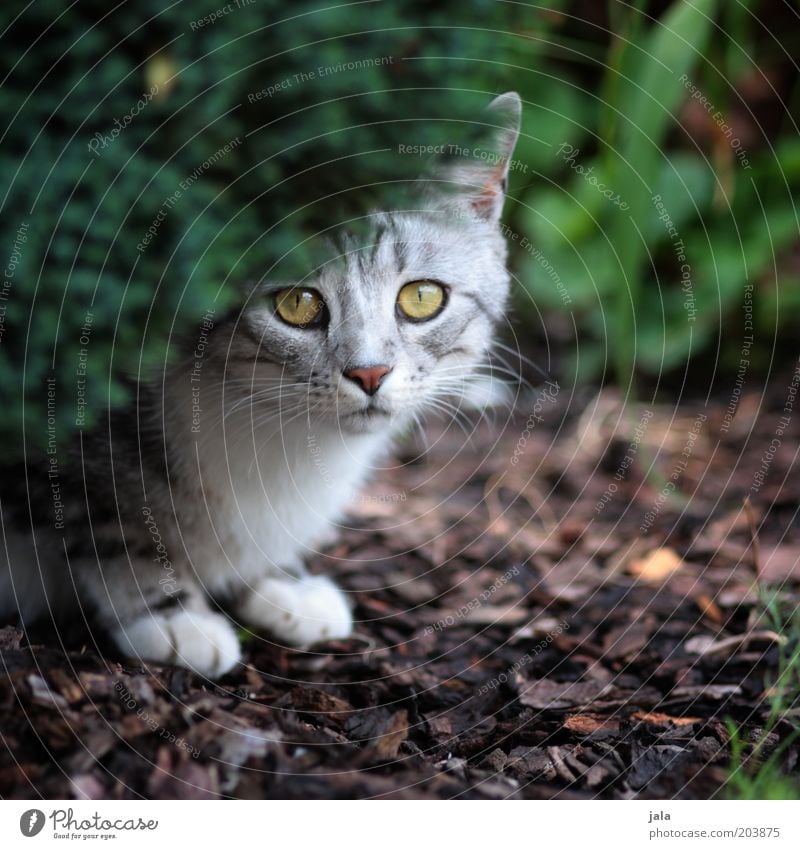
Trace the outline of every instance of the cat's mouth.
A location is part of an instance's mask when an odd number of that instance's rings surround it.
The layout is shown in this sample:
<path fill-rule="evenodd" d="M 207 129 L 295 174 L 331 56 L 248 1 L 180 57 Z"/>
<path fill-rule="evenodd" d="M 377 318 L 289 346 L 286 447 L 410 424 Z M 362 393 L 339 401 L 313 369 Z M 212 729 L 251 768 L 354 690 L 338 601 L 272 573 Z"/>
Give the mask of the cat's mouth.
<path fill-rule="evenodd" d="M 370 422 L 391 417 L 391 411 L 374 403 L 360 409 L 344 414 L 343 418 L 352 421 L 357 421 Z"/>

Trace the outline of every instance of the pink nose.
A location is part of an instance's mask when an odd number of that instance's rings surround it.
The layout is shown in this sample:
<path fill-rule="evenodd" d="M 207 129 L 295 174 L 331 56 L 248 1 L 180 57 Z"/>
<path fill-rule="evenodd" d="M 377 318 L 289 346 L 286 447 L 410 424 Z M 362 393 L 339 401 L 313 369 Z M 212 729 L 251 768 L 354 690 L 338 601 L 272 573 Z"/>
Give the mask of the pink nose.
<path fill-rule="evenodd" d="M 359 384 L 363 391 L 367 394 L 371 396 L 375 394 L 380 386 L 385 376 L 391 371 L 390 367 L 383 365 L 377 365 L 375 366 L 354 368 L 344 372 L 344 376 L 353 381 Z"/>

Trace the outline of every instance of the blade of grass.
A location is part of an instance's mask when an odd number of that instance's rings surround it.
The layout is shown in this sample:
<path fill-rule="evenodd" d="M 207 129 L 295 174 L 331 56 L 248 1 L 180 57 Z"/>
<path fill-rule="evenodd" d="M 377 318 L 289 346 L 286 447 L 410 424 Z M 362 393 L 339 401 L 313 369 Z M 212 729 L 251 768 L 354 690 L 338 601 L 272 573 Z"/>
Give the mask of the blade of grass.
<path fill-rule="evenodd" d="M 762 799 L 796 799 L 799 791 L 797 780 L 783 771 L 782 764 L 789 748 L 794 745 L 800 736 L 800 728 L 790 732 L 765 759 L 763 753 L 772 733 L 782 721 L 796 714 L 800 693 L 800 619 L 792 599 L 787 610 L 783 610 L 780 601 L 780 586 L 762 586 L 759 582 L 758 591 L 760 614 L 774 631 L 787 636 L 787 641 L 779 645 L 778 666 L 774 681 L 765 680 L 765 699 L 768 709 L 763 726 L 755 739 L 731 717 L 726 720 L 730 741 L 731 754 L 726 785 L 727 798 L 743 800 Z"/>
<path fill-rule="evenodd" d="M 614 308 L 617 380 L 621 386 L 631 387 L 636 363 L 636 312 L 641 300 L 641 279 L 649 246 L 644 241 L 637 223 L 653 213 L 652 188 L 663 159 L 662 145 L 667 132 L 673 124 L 675 113 L 688 92 L 680 76 L 687 75 L 701 59 L 712 32 L 712 16 L 717 6 L 717 0 L 676 0 L 646 34 L 643 49 L 624 63 L 624 74 L 619 82 L 615 103 L 610 105 L 614 112 L 606 142 L 609 184 L 627 200 L 630 209 L 614 217 L 609 226 L 609 237 L 617 252 L 622 280 Z"/>

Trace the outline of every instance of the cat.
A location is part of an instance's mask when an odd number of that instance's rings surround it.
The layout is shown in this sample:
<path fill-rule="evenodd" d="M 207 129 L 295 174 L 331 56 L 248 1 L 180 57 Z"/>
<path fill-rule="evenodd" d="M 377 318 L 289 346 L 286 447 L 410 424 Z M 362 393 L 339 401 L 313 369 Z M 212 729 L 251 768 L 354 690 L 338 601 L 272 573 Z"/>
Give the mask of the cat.
<path fill-rule="evenodd" d="M 298 283 L 259 283 L 239 308 L 224 316 L 207 315 L 185 350 L 156 380 L 139 384 L 133 407 L 110 415 L 106 426 L 80 438 L 77 472 L 56 468 L 58 511 L 48 459 L 16 474 L 27 495 L 3 497 L 5 545 L 0 565 L 0 617 L 18 616 L 23 623 L 76 608 L 105 629 L 122 655 L 156 663 L 182 665 L 212 679 L 227 673 L 242 659 L 234 622 L 268 633 L 284 645 L 304 647 L 350 635 L 354 621 L 346 596 L 329 577 L 309 574 L 303 556 L 331 535 L 348 501 L 398 434 L 442 398 L 464 392 L 472 376 L 480 374 L 506 306 L 510 283 L 500 219 L 511 158 L 520 129 L 521 100 L 511 91 L 493 100 L 483 121 L 491 134 L 493 155 L 445 161 L 420 184 L 414 208 L 373 213 L 363 242 L 348 236 L 329 261 Z"/>

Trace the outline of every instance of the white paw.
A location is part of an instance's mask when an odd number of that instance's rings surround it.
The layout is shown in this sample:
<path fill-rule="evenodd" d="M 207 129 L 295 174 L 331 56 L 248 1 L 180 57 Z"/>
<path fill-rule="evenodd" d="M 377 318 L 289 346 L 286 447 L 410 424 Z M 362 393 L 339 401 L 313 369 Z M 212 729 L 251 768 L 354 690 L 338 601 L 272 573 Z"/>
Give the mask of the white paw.
<path fill-rule="evenodd" d="M 114 630 L 112 636 L 119 648 L 127 655 L 154 662 L 175 664 L 187 667 L 204 676 L 217 677 L 223 675 L 239 662 L 241 655 L 239 643 L 232 626 L 223 616 L 214 613 L 179 610 L 171 613 L 148 613 L 129 623 Z"/>
<path fill-rule="evenodd" d="M 291 646 L 307 646 L 323 640 L 349 637 L 352 630 L 352 616 L 343 592 L 324 576 L 304 576 L 298 579 L 265 578 L 258 582 L 246 595 L 239 604 L 238 611 L 247 622 L 257 627 L 266 629 Z"/>

